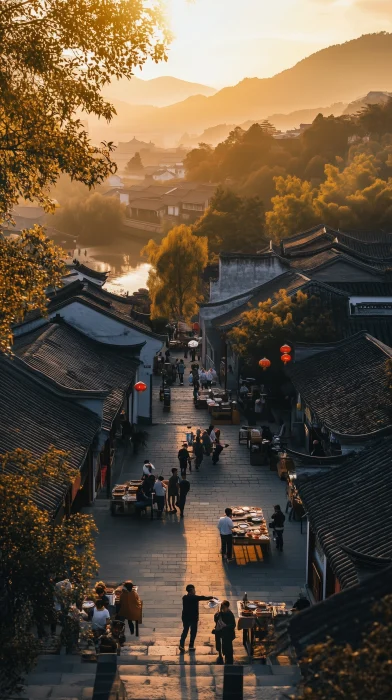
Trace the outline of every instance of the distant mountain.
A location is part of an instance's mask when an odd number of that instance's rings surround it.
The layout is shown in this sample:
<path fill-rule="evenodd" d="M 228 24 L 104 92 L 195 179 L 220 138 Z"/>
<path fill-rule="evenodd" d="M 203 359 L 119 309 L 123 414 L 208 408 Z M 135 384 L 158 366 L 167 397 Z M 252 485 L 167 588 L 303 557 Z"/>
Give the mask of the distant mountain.
<path fill-rule="evenodd" d="M 161 77 L 149 80 L 144 80 L 134 77 L 130 80 L 123 79 L 114 82 L 104 88 L 103 92 L 104 96 L 110 99 L 119 100 L 130 104 L 139 105 L 149 105 L 158 107 L 162 107 L 185 100 L 189 97 L 197 95 L 210 96 L 218 92 L 214 88 L 201 84 L 184 81 L 173 77 Z"/>
<path fill-rule="evenodd" d="M 371 91 L 364 97 L 358 99 L 352 102 L 348 105 L 344 111 L 345 115 L 355 114 L 363 109 L 368 105 L 374 104 L 385 103 L 392 95 L 392 93 L 387 92 L 375 91 Z"/>
<path fill-rule="evenodd" d="M 324 49 L 306 58 L 291 68 L 267 79 L 248 78 L 234 86 L 225 88 L 208 97 L 200 95 L 192 96 L 181 102 L 160 108 L 141 108 L 134 106 L 127 120 L 128 133 L 155 139 L 159 136 L 178 141 L 183 132 L 198 133 L 216 124 L 233 123 L 240 124 L 247 120 L 259 120 L 278 113 L 286 113 L 298 110 L 316 108 L 321 104 L 331 104 L 337 102 L 349 102 L 370 91 L 392 91 L 392 33 L 368 34 L 354 40 Z M 112 134 L 116 129 L 118 120 L 114 120 L 111 126 Z"/>

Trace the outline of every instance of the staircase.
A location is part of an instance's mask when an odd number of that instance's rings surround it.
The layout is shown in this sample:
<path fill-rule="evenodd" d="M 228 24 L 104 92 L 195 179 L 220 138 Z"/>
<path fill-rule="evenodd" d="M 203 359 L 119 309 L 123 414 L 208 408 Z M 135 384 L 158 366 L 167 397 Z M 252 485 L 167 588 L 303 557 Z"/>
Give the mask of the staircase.
<path fill-rule="evenodd" d="M 181 654 L 178 648 L 180 634 L 182 628 L 177 617 L 159 617 L 153 622 L 147 621 L 140 628 L 140 638 L 130 637 L 129 632 L 118 662 L 119 674 L 124 686 L 128 700 L 243 700 L 279 700 L 290 692 L 294 692 L 294 687 L 299 678 L 299 670 L 297 666 L 250 663 L 242 644 L 242 632 L 238 632 L 234 644 L 234 666 L 216 665 L 215 637 L 211 633 L 213 626 L 213 615 L 201 612 L 198 635 L 195 643 L 196 651 Z"/>
<path fill-rule="evenodd" d="M 44 700 L 51 698 L 58 700 L 90 700 L 93 696 L 93 690 L 95 682 L 97 664 L 82 662 L 80 655 L 55 655 L 49 654 L 40 656 L 34 669 L 27 677 L 25 691 L 16 697 L 31 700 Z"/>

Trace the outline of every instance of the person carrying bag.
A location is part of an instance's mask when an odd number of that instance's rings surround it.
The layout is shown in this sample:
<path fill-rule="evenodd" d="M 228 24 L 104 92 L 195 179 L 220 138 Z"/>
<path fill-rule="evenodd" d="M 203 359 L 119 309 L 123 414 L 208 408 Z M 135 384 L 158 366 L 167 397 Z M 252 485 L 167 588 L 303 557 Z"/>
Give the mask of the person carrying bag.
<path fill-rule="evenodd" d="M 216 647 L 218 654 L 217 663 L 222 665 L 224 656 L 226 666 L 227 665 L 233 664 L 233 641 L 235 638 L 235 618 L 231 610 L 229 601 L 225 600 L 221 603 L 220 612 L 216 613 L 214 617 L 215 625 L 213 632 L 215 635 Z"/>

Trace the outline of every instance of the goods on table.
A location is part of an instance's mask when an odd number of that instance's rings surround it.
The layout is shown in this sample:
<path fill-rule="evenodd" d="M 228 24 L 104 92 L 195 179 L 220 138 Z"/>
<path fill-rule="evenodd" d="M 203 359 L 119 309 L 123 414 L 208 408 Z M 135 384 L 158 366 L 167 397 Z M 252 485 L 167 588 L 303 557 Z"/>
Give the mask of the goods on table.
<path fill-rule="evenodd" d="M 261 508 L 252 506 L 237 506 L 232 508 L 233 513 L 232 518 L 235 526 L 232 531 L 234 541 L 241 539 L 243 544 L 261 544 L 270 546 L 270 538 L 268 528 Z"/>

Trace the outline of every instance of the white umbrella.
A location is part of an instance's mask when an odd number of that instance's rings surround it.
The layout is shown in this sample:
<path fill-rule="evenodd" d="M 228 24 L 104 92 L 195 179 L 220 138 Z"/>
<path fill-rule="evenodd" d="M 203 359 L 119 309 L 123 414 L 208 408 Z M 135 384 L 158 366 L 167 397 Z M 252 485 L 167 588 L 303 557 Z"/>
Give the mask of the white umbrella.
<path fill-rule="evenodd" d="M 198 346 L 198 341 L 194 340 L 192 340 L 188 342 L 188 347 L 193 348 L 199 347 Z"/>

